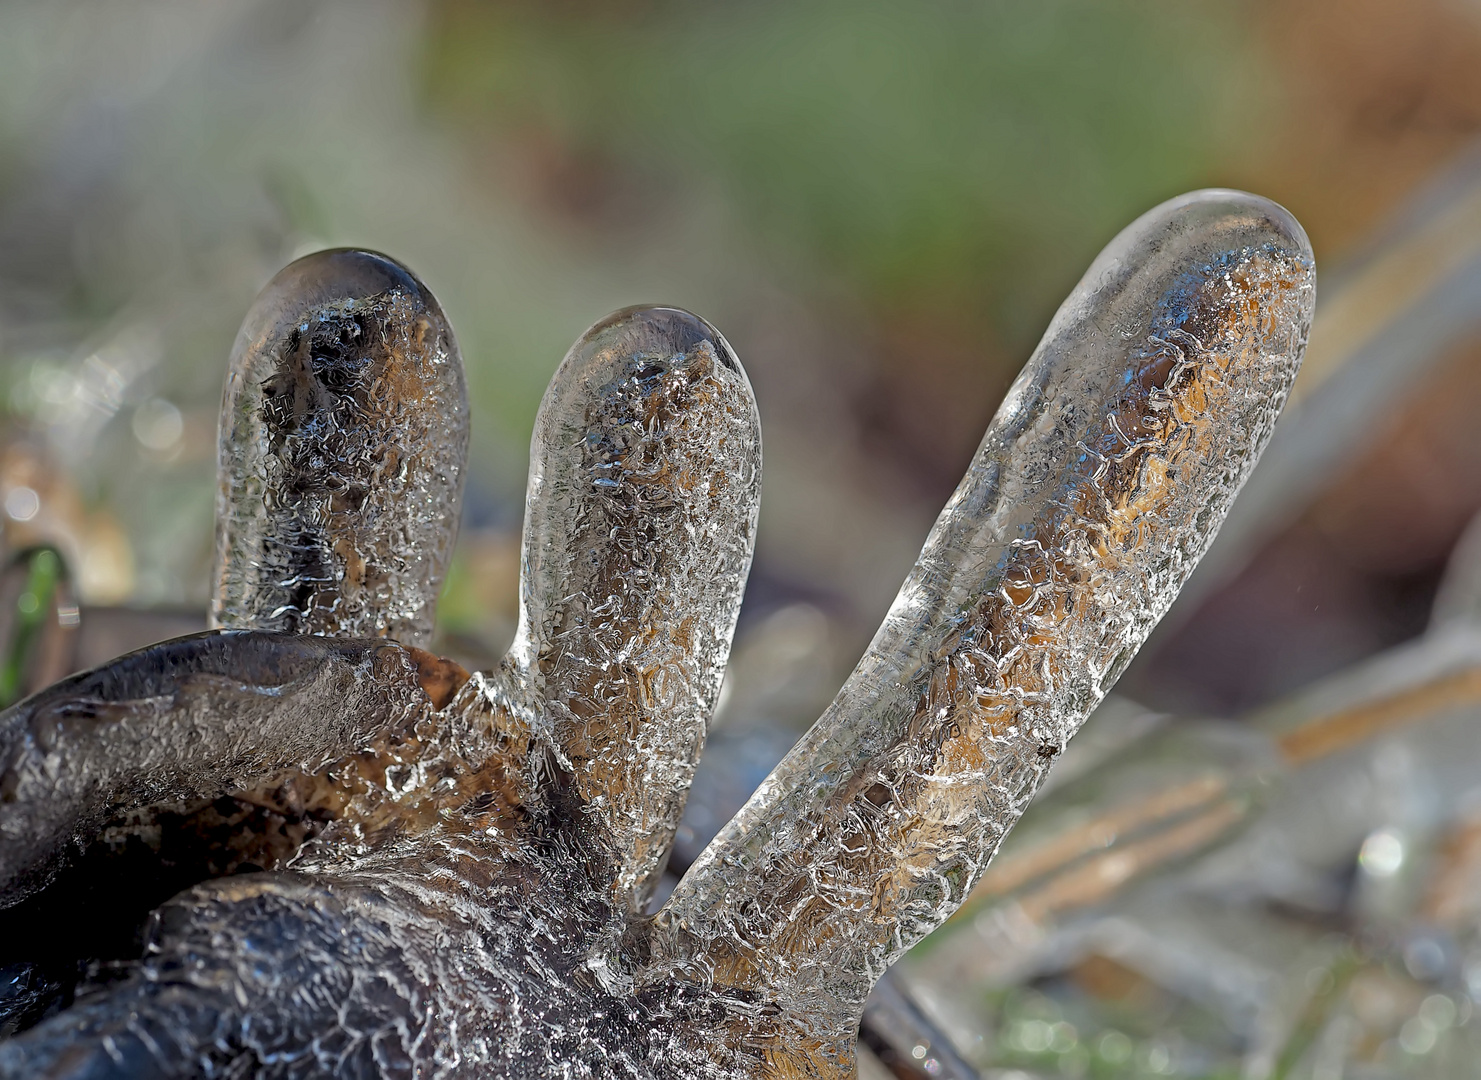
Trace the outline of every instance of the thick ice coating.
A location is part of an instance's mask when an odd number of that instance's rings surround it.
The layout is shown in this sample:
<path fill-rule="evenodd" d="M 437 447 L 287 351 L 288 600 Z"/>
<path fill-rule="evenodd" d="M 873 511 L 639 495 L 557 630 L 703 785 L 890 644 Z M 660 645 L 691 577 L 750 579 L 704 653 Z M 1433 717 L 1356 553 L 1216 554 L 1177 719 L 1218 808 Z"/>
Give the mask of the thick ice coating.
<path fill-rule="evenodd" d="M 704 321 L 681 309 L 626 309 L 593 326 L 575 345 L 554 377 L 536 418 L 523 553 L 521 624 L 510 658 L 530 680 L 537 699 L 536 736 L 550 759 L 536 764 L 565 779 L 558 787 L 617 861 L 616 891 L 622 904 L 639 911 L 671 845 L 722 680 L 754 544 L 760 493 L 760 427 L 751 388 L 728 343 Z"/>
<path fill-rule="evenodd" d="M 388 636 L 410 645 L 424 645 L 432 630 L 436 602 L 456 534 L 468 441 L 468 418 L 461 358 L 450 328 L 432 294 L 409 270 L 380 254 L 341 248 L 312 254 L 290 264 L 264 288 L 244 321 L 231 358 L 221 414 L 218 472 L 216 583 L 211 616 L 217 626 L 363 637 Z"/>
<path fill-rule="evenodd" d="M 1314 263 L 1304 232 L 1281 207 L 1241 192 L 1202 191 L 1165 203 L 1133 223 L 1107 247 L 1065 303 L 995 416 L 966 476 L 944 510 L 873 643 L 829 710 L 694 865 L 660 916 L 662 948 L 681 971 L 703 970 L 719 984 L 775 996 L 787 1019 L 779 1038 L 833 1056 L 878 974 L 960 905 L 1057 755 L 1129 662 L 1202 555 L 1272 431 L 1304 351 L 1314 300 Z"/>
<path fill-rule="evenodd" d="M 232 788 L 244 788 L 292 767 L 312 773 L 386 727 L 404 723 L 432 707 L 417 670 L 424 653 L 377 640 L 332 640 L 257 632 L 209 632 L 162 643 L 64 680 L 0 714 L 0 910 L 45 886 L 69 850 L 87 845 L 108 817 L 133 808 L 182 799 L 212 798 Z"/>
<path fill-rule="evenodd" d="M 760 439 L 751 388 L 727 343 L 704 321 L 674 308 L 629 309 L 595 325 L 566 356 L 541 406 L 533 441 L 518 638 L 501 667 L 469 678 L 427 654 L 376 642 L 323 642 L 300 658 L 305 638 L 260 636 L 298 691 L 274 707 L 268 665 L 152 664 L 144 698 L 127 659 L 0 715 L 0 741 L 38 764 L 10 803 L 0 789 L 0 864 L 30 850 L 15 823 L 50 798 L 86 807 L 91 776 L 155 776 L 157 748 L 147 737 L 112 738 L 103 769 L 88 734 L 114 728 L 61 718 L 122 686 L 121 732 L 146 711 L 157 740 L 174 747 L 226 720 L 203 753 L 228 763 L 231 740 L 304 737 L 301 723 L 357 662 L 356 691 L 406 708 L 343 733 L 344 753 L 330 761 L 305 742 L 298 772 L 264 797 L 272 806 L 312 806 L 318 826 L 303 845 L 256 862 L 267 871 L 205 880 L 159 908 L 144 930 L 145 953 L 66 1009 L 0 1045 L 0 1077 L 226 1076 L 849 1078 L 865 995 L 888 965 L 960 904 L 1056 757 L 1173 600 L 1266 441 L 1297 370 L 1311 318 L 1315 274 L 1305 235 L 1282 209 L 1250 195 L 1214 190 L 1165 203 L 1129 227 L 1091 267 L 1013 387 L 866 656 L 828 711 L 697 862 L 655 917 L 643 911 L 670 844 L 720 684 L 755 535 Z M 325 570 L 339 552 L 424 551 L 436 523 L 425 516 L 383 534 L 380 486 L 420 474 L 376 409 L 321 379 L 314 357 L 368 356 L 349 301 L 307 272 L 275 296 L 249 324 L 227 399 L 235 427 L 223 458 L 225 565 L 220 617 L 298 620 L 299 629 L 334 630 L 352 616 L 374 634 L 431 618 L 397 583 L 434 580 L 401 567 L 384 576 Z M 379 646 L 401 663 L 383 672 L 352 650 Z M 461 468 L 461 441 L 449 435 L 438 451 Z M 78 755 L 45 756 L 56 732 Z M 358 514 L 340 494 L 363 482 Z M 423 404 L 398 397 L 416 424 Z"/>
<path fill-rule="evenodd" d="M 146 930 L 146 956 L 122 979 L 0 1049 L 0 1076 L 126 1075 L 143 1068 L 190 1073 L 199 1060 L 252 1075 L 393 1075 L 411 1063 L 428 1076 L 545 1075 L 554 1063 L 597 1062 L 595 1074 L 712 1074 L 733 1056 L 720 1042 L 706 989 L 677 983 L 658 995 L 633 989 L 646 894 L 667 853 L 722 676 L 754 542 L 760 478 L 760 429 L 749 382 L 729 346 L 710 325 L 676 308 L 621 311 L 584 334 L 560 367 L 541 408 L 533 441 L 520 633 L 505 665 L 437 694 L 446 664 L 411 649 L 416 684 L 431 707 L 409 710 L 354 752 L 252 797 L 279 807 L 310 806 L 320 822 L 306 847 L 266 866 L 275 872 L 205 882 L 168 903 Z M 155 719 L 163 729 L 198 721 L 187 709 L 165 707 Z M 392 680 L 367 674 L 366 686 L 381 690 Z"/>

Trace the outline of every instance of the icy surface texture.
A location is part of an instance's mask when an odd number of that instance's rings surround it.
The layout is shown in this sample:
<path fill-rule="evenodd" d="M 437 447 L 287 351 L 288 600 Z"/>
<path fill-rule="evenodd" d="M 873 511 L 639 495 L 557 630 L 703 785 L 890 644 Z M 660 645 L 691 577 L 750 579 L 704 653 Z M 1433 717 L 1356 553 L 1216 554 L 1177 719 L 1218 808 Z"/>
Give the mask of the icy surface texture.
<path fill-rule="evenodd" d="M 1235 192 L 1202 192 L 1162 206 L 1133 225 L 1095 263 L 1013 388 L 880 633 L 833 707 L 694 866 L 655 918 L 642 910 L 667 853 L 718 691 L 753 544 L 759 492 L 760 433 L 749 385 L 728 344 L 702 320 L 673 309 L 624 310 L 592 328 L 566 357 L 541 407 L 532 450 L 519 635 L 503 666 L 474 676 L 411 648 L 399 676 L 368 675 L 379 692 L 411 682 L 402 712 L 369 720 L 361 747 L 322 768 L 309 750 L 275 797 L 317 808 L 328 825 L 263 872 L 205 881 L 165 904 L 149 921 L 142 960 L 0 1048 L 0 1076 L 845 1077 L 854 1074 L 853 1045 L 866 992 L 888 963 L 957 907 L 1052 762 L 1177 592 L 1266 439 L 1298 365 L 1312 306 L 1313 264 L 1301 229 L 1274 204 Z M 224 581 L 242 580 L 270 539 L 226 548 Z M 192 730 L 191 710 L 164 704 L 152 719 L 165 741 Z M 248 622 L 280 609 L 244 593 L 223 609 Z M 140 746 L 122 746 L 115 769 L 151 764 Z"/>
<path fill-rule="evenodd" d="M 883 970 L 960 905 L 1064 745 L 1114 682 L 1186 580 L 1270 434 L 1304 350 L 1314 299 L 1314 267 L 1305 234 L 1288 214 L 1264 199 L 1212 190 L 1170 201 L 1133 223 L 1107 247 L 1065 303 L 995 416 L 968 473 L 943 512 L 870 648 L 828 711 L 688 872 L 661 915 L 654 949 L 678 971 L 701 972 L 716 984 L 768 995 L 781 1007 L 780 1039 L 827 1061 L 840 1056 L 869 988 Z"/>
<path fill-rule="evenodd" d="M 575 798 L 594 837 L 617 856 L 616 904 L 638 912 L 666 858 L 722 680 L 754 544 L 760 489 L 760 427 L 751 390 L 738 361 L 722 337 L 697 317 L 673 308 L 622 311 L 592 328 L 565 359 L 543 401 L 536 421 L 524 538 L 520 628 L 510 654 L 513 666 L 529 683 L 536 705 L 534 733 L 570 786 L 559 798 Z"/>
<path fill-rule="evenodd" d="M 85 843 L 114 811 L 185 798 L 208 798 L 294 768 L 316 771 L 390 724 L 405 722 L 430 704 L 419 683 L 415 654 L 385 641 L 335 640 L 228 630 L 182 638 L 126 656 L 98 670 L 67 678 L 0 715 L 0 908 L 44 887 L 74 843 Z"/>
<path fill-rule="evenodd" d="M 237 337 L 226 384 L 220 429 L 216 586 L 211 615 L 218 626 L 358 637 L 389 636 L 407 644 L 422 645 L 431 634 L 437 596 L 456 534 L 468 436 L 468 416 L 461 357 L 436 300 L 409 271 L 381 255 L 345 249 L 309 254 L 282 270 L 257 298 Z"/>

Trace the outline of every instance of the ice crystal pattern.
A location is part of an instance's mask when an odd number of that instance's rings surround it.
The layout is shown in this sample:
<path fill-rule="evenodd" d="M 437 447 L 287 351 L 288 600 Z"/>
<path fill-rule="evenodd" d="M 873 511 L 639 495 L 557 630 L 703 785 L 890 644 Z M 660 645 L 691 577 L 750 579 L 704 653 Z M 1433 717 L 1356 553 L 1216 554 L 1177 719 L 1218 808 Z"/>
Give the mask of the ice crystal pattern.
<path fill-rule="evenodd" d="M 100 832 L 147 825 L 165 804 L 197 826 L 226 802 L 242 809 L 206 860 L 210 874 L 150 915 L 142 957 L 85 986 L 72 1006 L 0 1044 L 3 1077 L 842 1077 L 852 1075 L 855 1031 L 871 983 L 963 901 L 1064 745 L 1116 679 L 1191 572 L 1268 438 L 1301 361 L 1314 299 L 1314 264 L 1301 227 L 1277 205 L 1240 192 L 1201 191 L 1156 207 L 1112 241 L 1068 299 L 1009 393 L 867 653 L 825 714 L 692 867 L 657 914 L 646 914 L 714 708 L 753 548 L 759 495 L 760 432 L 750 386 L 730 346 L 708 323 L 675 308 L 626 309 L 598 323 L 574 345 L 547 390 L 533 437 L 517 641 L 498 669 L 472 675 L 422 650 L 455 524 L 467 439 L 458 349 L 433 298 L 405 269 L 371 253 L 325 252 L 288 266 L 253 307 L 232 361 L 222 419 L 217 632 L 161 644 L 58 684 L 0 716 L 0 897 L 13 906 L 39 894 Z"/>

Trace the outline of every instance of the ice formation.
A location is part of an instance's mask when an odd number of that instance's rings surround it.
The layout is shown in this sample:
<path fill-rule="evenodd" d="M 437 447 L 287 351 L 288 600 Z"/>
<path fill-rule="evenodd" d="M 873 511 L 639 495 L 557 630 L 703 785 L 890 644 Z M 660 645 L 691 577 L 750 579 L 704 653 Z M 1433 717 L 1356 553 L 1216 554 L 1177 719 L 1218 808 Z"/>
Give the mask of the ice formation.
<path fill-rule="evenodd" d="M 13 904 L 44 889 L 68 854 L 170 802 L 244 806 L 231 845 L 256 872 L 203 880 L 150 916 L 142 959 L 106 969 L 67 1008 L 0 1044 L 0 1076 L 849 1077 L 863 1000 L 883 969 L 959 906 L 1055 759 L 1177 594 L 1270 434 L 1303 352 L 1315 293 L 1312 254 L 1300 226 L 1275 204 L 1241 193 L 1209 190 L 1155 208 L 1113 240 L 1066 302 L 1010 392 L 868 652 L 829 710 L 689 871 L 658 914 L 646 916 L 718 692 L 755 536 L 761 435 L 749 384 L 729 345 L 704 321 L 672 308 L 627 309 L 592 327 L 561 364 L 537 416 L 527 507 L 519 636 L 502 666 L 473 676 L 420 650 L 455 519 L 465 429 L 456 350 L 429 294 L 404 270 L 371 254 L 313 256 L 283 271 L 248 317 L 225 402 L 218 623 L 239 630 L 170 642 L 61 683 L 0 716 L 0 895 Z"/>
<path fill-rule="evenodd" d="M 432 632 L 436 601 L 457 530 L 468 439 L 468 412 L 461 359 L 450 328 L 431 293 L 401 265 L 366 252 L 338 249 L 297 261 L 278 274 L 259 297 L 239 333 L 229 366 L 221 415 L 217 512 L 217 580 L 211 615 L 216 625 L 351 637 L 389 636 L 407 645 L 424 645 Z"/>

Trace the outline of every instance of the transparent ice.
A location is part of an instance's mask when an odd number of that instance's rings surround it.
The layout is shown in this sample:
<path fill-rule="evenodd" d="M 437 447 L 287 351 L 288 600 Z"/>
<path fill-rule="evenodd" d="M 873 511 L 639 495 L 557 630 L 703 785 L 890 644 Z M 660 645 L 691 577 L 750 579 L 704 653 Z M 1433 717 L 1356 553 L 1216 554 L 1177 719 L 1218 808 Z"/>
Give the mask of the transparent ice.
<path fill-rule="evenodd" d="M 461 359 L 450 328 L 431 293 L 403 267 L 369 253 L 340 249 L 297 261 L 278 274 L 257 300 L 240 330 L 229 368 L 221 414 L 217 511 L 217 579 L 211 614 L 216 625 L 351 637 L 389 636 L 407 645 L 424 645 L 432 634 L 436 599 L 456 535 L 468 440 L 468 413 Z"/>
<path fill-rule="evenodd" d="M 168 642 L 59 684 L 0 715 L 0 898 L 32 901 L 100 831 L 145 827 L 162 801 L 200 818 L 223 797 L 242 807 L 233 865 L 263 868 L 196 883 L 150 916 L 143 957 L 82 988 L 75 1004 L 0 1045 L 0 1076 L 849 1077 L 863 1001 L 885 968 L 959 906 L 1065 746 L 1172 602 L 1268 439 L 1303 353 L 1315 294 L 1312 255 L 1300 226 L 1275 204 L 1243 193 L 1206 190 L 1171 201 L 1134 222 L 1091 266 L 1013 386 L 870 648 L 828 711 L 692 867 L 656 915 L 648 914 L 717 696 L 755 539 L 761 433 L 749 384 L 729 344 L 703 320 L 671 308 L 626 309 L 588 330 L 558 369 L 536 419 L 525 529 L 520 632 L 500 668 L 472 675 L 421 650 L 455 523 L 466 428 L 457 350 L 431 296 L 403 269 L 373 254 L 327 253 L 294 263 L 261 296 L 235 353 L 223 417 L 221 564 L 215 619 L 234 630 Z"/>

